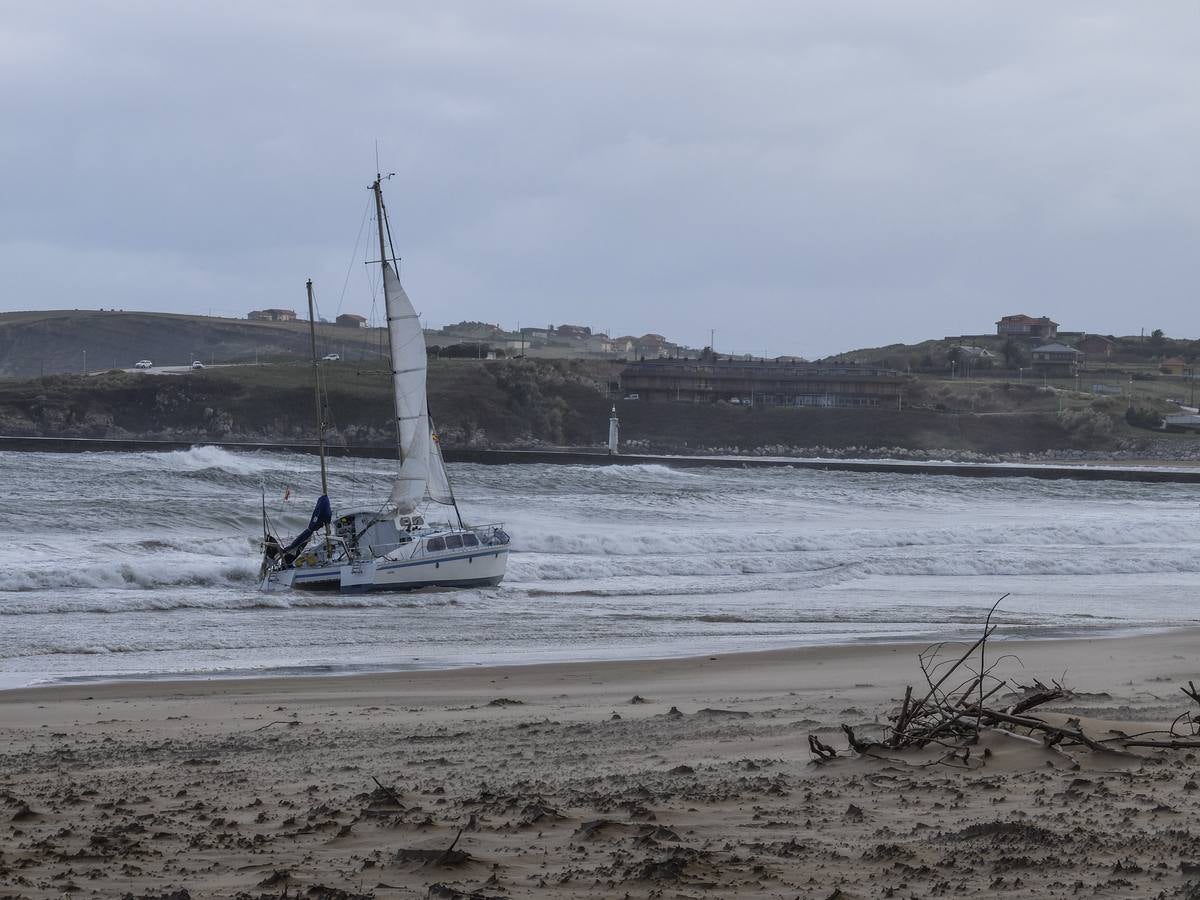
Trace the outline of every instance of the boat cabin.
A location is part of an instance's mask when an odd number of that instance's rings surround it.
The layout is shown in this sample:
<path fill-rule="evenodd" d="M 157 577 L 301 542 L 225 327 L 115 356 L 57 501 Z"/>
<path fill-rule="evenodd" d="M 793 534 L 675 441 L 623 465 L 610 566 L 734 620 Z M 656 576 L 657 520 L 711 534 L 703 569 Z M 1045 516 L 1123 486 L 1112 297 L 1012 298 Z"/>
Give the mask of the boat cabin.
<path fill-rule="evenodd" d="M 378 510 L 364 510 L 345 514 L 335 521 L 336 534 L 344 540 L 351 553 L 371 557 L 383 556 L 402 546 L 412 543 L 415 538 L 414 533 L 426 529 L 424 517 L 417 513 L 393 517 L 381 515 Z"/>
<path fill-rule="evenodd" d="M 480 543 L 478 538 L 474 533 L 464 532 L 441 535 L 427 538 L 425 548 L 426 552 L 438 552 L 450 550 L 470 549 L 478 547 Z"/>

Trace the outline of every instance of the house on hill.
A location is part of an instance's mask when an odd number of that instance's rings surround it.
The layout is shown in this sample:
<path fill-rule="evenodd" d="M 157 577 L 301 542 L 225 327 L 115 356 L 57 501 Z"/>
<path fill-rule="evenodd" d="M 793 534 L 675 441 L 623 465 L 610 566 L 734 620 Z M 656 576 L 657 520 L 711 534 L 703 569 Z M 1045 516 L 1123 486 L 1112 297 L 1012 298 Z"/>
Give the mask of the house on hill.
<path fill-rule="evenodd" d="M 1111 356 L 1115 346 L 1114 341 L 1099 335 L 1085 335 L 1075 344 L 1076 348 L 1088 356 L 1095 358 L 1102 357 L 1106 358 Z"/>
<path fill-rule="evenodd" d="M 1003 316 L 996 324 L 997 335 L 1003 337 L 1021 337 L 1048 340 L 1056 338 L 1058 333 L 1058 324 L 1045 316 L 1036 318 L 1023 314 Z"/>
<path fill-rule="evenodd" d="M 363 328 L 367 327 L 367 321 L 366 317 L 356 314 L 347 313 L 337 316 L 335 321 L 337 326 Z"/>
<path fill-rule="evenodd" d="M 557 327 L 556 332 L 557 336 L 572 339 L 585 339 L 592 335 L 591 327 L 585 326 L 564 324 Z"/>
<path fill-rule="evenodd" d="M 585 348 L 588 352 L 606 354 L 613 352 L 613 343 L 606 334 L 601 333 L 591 335 L 585 339 Z"/>
<path fill-rule="evenodd" d="M 1160 365 L 1160 372 L 1167 375 L 1182 376 L 1185 374 L 1187 367 L 1186 361 L 1181 357 L 1176 356 L 1164 359 Z"/>
<path fill-rule="evenodd" d="M 662 335 L 654 333 L 647 333 L 636 339 L 634 350 L 639 357 L 656 358 L 668 356 L 670 351 L 676 347 Z"/>
<path fill-rule="evenodd" d="M 1075 377 L 1078 364 L 1081 354 L 1078 350 L 1059 343 L 1048 343 L 1035 348 L 1031 351 L 1032 367 L 1035 372 L 1051 377 Z"/>
<path fill-rule="evenodd" d="M 442 334 L 477 340 L 490 340 L 504 335 L 504 331 L 496 324 L 474 321 L 460 321 L 462 322 L 444 326 L 441 330 Z"/>
<path fill-rule="evenodd" d="M 631 335 L 625 335 L 623 336 L 615 337 L 611 339 L 612 352 L 622 354 L 629 354 L 635 351 L 637 339 Z"/>
<path fill-rule="evenodd" d="M 272 309 L 256 310 L 248 313 L 247 319 L 251 321 L 264 321 L 281 322 L 294 321 L 298 318 L 295 310 L 279 309 Z"/>

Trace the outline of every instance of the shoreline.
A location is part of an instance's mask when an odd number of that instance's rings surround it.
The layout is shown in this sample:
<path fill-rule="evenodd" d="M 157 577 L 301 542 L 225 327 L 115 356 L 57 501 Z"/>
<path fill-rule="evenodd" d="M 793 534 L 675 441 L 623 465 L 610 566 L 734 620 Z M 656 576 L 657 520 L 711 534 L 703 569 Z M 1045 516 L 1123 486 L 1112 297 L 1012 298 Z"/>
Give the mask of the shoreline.
<path fill-rule="evenodd" d="M 179 688 L 188 685 L 215 685 L 263 682 L 278 686 L 298 682 L 343 681 L 354 679 L 369 681 L 385 678 L 465 672 L 484 674 L 499 671 L 508 673 L 545 667 L 685 665 L 690 662 L 716 658 L 749 660 L 772 654 L 783 656 L 826 653 L 837 657 L 849 649 L 910 650 L 914 652 L 937 643 L 953 644 L 974 639 L 969 634 L 959 638 L 931 636 L 897 639 L 887 636 L 793 644 L 757 649 L 718 650 L 659 655 L 598 657 L 575 659 L 547 659 L 525 662 L 481 662 L 414 664 L 402 665 L 390 663 L 344 664 L 344 668 L 326 664 L 303 667 L 279 666 L 261 669 L 198 670 L 155 673 L 148 672 L 89 675 L 69 675 L 42 682 L 6 685 L 0 678 L 0 703 L 13 692 L 77 688 L 84 689 L 124 685 L 161 685 Z M 1200 624 L 1130 626 L 1100 626 L 1074 631 L 1056 626 L 1051 629 L 1068 633 L 1040 636 L 996 634 L 991 642 L 1004 648 L 1058 642 L 1064 643 L 1118 641 L 1180 632 L 1194 633 L 1200 643 Z"/>
<path fill-rule="evenodd" d="M 711 662 L 745 671 L 810 664 L 821 666 L 830 661 L 876 660 L 907 654 L 914 660 L 921 650 L 935 644 L 968 644 L 974 637 L 957 639 L 881 640 L 810 644 L 776 648 L 668 656 L 546 661 L 524 663 L 472 664 L 442 667 L 372 668 L 365 671 L 327 672 L 316 674 L 274 674 L 216 675 L 200 673 L 180 677 L 177 672 L 161 675 L 101 676 L 5 688 L 0 688 L 0 704 L 85 694 L 113 699 L 164 694 L 182 697 L 197 697 L 216 693 L 227 695 L 313 689 L 324 691 L 376 688 L 413 682 L 413 688 L 436 690 L 486 679 L 537 682 L 544 676 L 571 677 L 585 670 L 619 678 L 635 678 L 649 669 L 669 675 L 696 670 Z M 1120 633 L 1038 638 L 995 636 L 990 645 L 1004 648 L 1004 653 L 1042 656 L 1063 649 L 1168 639 L 1200 645 L 1200 625 L 1154 626 Z"/>

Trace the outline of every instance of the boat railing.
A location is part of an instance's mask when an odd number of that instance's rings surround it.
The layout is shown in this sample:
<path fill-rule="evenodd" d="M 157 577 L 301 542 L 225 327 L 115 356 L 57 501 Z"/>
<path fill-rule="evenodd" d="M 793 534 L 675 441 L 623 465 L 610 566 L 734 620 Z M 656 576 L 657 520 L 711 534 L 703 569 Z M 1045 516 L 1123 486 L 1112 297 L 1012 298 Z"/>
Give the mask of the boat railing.
<path fill-rule="evenodd" d="M 467 529 L 475 534 L 483 545 L 494 546 L 506 545 L 511 541 L 510 537 L 504 529 L 503 523 L 494 523 L 485 525 L 471 526 Z"/>

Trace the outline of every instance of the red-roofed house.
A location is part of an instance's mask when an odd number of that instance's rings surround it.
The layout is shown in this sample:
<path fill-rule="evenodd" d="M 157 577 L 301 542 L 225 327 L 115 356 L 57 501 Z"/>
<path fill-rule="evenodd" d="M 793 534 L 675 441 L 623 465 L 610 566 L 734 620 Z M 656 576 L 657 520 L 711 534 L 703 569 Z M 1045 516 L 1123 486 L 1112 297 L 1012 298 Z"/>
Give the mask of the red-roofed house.
<path fill-rule="evenodd" d="M 1006 336 L 1036 338 L 1046 340 L 1057 337 L 1058 324 L 1045 316 L 1036 318 L 1023 314 L 1003 316 L 996 324 L 998 336 Z"/>
<path fill-rule="evenodd" d="M 1076 348 L 1091 358 L 1111 356 L 1115 345 L 1113 341 L 1100 335 L 1086 335 L 1075 343 Z"/>

